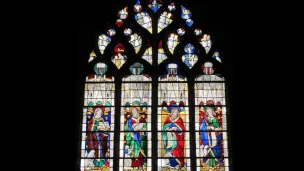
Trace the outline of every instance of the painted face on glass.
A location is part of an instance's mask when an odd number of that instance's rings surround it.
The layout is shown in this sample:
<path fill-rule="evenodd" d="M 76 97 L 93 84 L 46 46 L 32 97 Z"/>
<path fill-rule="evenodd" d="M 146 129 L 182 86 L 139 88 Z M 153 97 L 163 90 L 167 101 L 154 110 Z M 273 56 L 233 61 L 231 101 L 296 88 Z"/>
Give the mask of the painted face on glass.
<path fill-rule="evenodd" d="M 209 117 L 213 117 L 213 109 L 209 107 L 207 107 L 207 113 Z"/>
<path fill-rule="evenodd" d="M 140 116 L 138 110 L 136 108 L 132 108 L 132 112 L 131 110 L 132 114 L 132 117 L 135 118 L 139 118 Z"/>
<path fill-rule="evenodd" d="M 170 115 L 171 119 L 174 120 L 178 117 L 179 113 L 177 108 L 173 108 Z"/>
<path fill-rule="evenodd" d="M 101 118 L 102 114 L 102 110 L 99 108 L 98 107 L 95 111 L 95 118 Z"/>

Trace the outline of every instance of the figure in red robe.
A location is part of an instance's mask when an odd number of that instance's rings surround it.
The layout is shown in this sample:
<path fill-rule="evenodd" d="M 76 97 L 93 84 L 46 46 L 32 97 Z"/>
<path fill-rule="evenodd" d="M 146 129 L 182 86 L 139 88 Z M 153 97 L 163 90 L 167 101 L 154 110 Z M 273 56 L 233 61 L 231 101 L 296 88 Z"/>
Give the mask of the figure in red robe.
<path fill-rule="evenodd" d="M 88 125 L 87 142 L 87 148 L 85 148 L 89 151 L 93 150 L 95 151 L 94 156 L 94 163 L 95 167 L 100 167 L 104 165 L 104 159 L 99 159 L 107 157 L 106 154 L 108 151 L 108 132 L 103 132 L 110 129 L 108 125 L 109 124 L 105 124 L 104 114 L 103 116 L 104 107 L 101 105 L 97 105 L 94 109 L 94 118 L 88 121 Z"/>
<path fill-rule="evenodd" d="M 181 110 L 179 106 L 177 106 L 175 102 L 171 101 L 169 108 L 170 115 L 168 117 L 165 121 L 163 126 L 162 129 L 162 138 L 164 145 L 164 156 L 162 156 L 167 158 L 164 160 L 166 167 L 176 168 L 180 168 L 184 167 L 184 144 L 185 146 L 184 135 L 185 127 L 182 119 L 179 114 Z"/>

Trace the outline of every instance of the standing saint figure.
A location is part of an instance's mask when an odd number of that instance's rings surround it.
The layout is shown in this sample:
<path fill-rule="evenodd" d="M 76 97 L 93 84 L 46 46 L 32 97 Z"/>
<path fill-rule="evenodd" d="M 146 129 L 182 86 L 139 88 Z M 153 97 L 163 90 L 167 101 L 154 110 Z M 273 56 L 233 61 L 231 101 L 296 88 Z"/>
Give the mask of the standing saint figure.
<path fill-rule="evenodd" d="M 105 162 L 104 159 L 106 156 L 107 151 L 108 153 L 108 133 L 103 131 L 107 131 L 110 129 L 109 125 L 105 120 L 103 112 L 104 112 L 104 108 L 101 104 L 97 104 L 99 105 L 96 105 L 93 111 L 94 111 L 94 117 L 90 120 L 88 121 L 87 146 L 87 148 L 89 155 L 91 151 L 94 150 L 94 155 L 90 155 L 95 157 L 93 162 L 95 166 L 96 167 L 100 167 L 104 166 Z"/>
<path fill-rule="evenodd" d="M 181 107 L 177 106 L 175 101 L 171 101 L 169 106 L 169 110 L 170 114 L 165 121 L 163 126 L 162 129 L 162 138 L 164 146 L 164 156 L 162 157 L 167 157 L 167 159 L 164 159 L 165 165 L 166 167 L 175 168 L 179 169 L 180 168 L 184 167 L 184 144 L 185 146 L 184 135 L 185 127 L 183 121 L 183 120 L 180 116 L 179 112 L 181 111 Z"/>
<path fill-rule="evenodd" d="M 205 166 L 214 167 L 221 166 L 224 164 L 222 158 L 221 160 L 222 152 L 222 133 L 219 131 L 222 131 L 222 128 L 217 118 L 215 117 L 217 116 L 215 108 L 214 101 L 209 99 L 206 103 L 205 109 L 206 115 L 202 121 L 200 128 L 200 138 L 204 148 L 203 149 L 204 153 L 203 158 L 200 165 Z"/>
<path fill-rule="evenodd" d="M 125 148 L 127 145 L 128 149 L 127 154 L 132 158 L 131 167 L 143 168 L 142 167 L 146 166 L 147 141 L 147 123 L 145 118 L 140 115 L 140 102 L 136 100 L 130 108 L 131 114 L 127 119 L 124 129 L 126 131 L 126 136 L 125 141 L 126 139 Z"/>
<path fill-rule="evenodd" d="M 207 121 L 208 121 L 207 117 L 205 113 L 204 106 L 203 108 L 204 103 L 201 101 L 199 105 L 199 120 L 200 128 L 199 126 L 200 132 L 199 134 L 200 138 L 200 147 L 201 157 L 206 157 L 208 153 L 207 151 L 209 147 L 208 139 L 207 126 Z"/>

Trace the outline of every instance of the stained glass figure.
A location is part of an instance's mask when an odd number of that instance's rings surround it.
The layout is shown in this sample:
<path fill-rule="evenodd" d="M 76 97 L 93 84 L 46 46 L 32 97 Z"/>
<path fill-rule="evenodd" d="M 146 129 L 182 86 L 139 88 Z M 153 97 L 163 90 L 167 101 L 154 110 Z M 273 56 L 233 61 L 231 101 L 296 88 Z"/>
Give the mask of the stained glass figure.
<path fill-rule="evenodd" d="M 187 83 L 183 82 L 165 82 L 168 81 L 179 81 L 178 77 L 178 66 L 173 63 L 167 65 L 167 76 L 164 76 L 168 79 L 163 79 L 164 77 L 159 78 L 161 82 L 159 82 L 158 91 L 158 121 L 157 125 L 158 135 L 158 170 L 167 170 L 171 171 L 176 170 L 190 170 L 190 153 L 189 120 L 188 97 L 188 92 Z M 176 79 L 169 79 L 174 78 Z"/>
<path fill-rule="evenodd" d="M 102 54 L 103 54 L 107 46 L 111 41 L 111 38 L 108 36 L 104 34 L 101 34 L 98 39 L 98 46 L 101 53 Z"/>
<path fill-rule="evenodd" d="M 151 170 L 151 153 L 152 149 L 151 138 L 151 91 L 152 90 L 151 83 L 151 79 L 149 76 L 139 75 L 132 75 L 124 78 L 123 81 L 130 81 L 127 83 L 123 82 L 122 87 L 122 92 L 121 97 L 122 103 L 121 112 L 122 110 L 121 117 L 120 150 L 120 157 L 119 164 L 120 170 L 128 171 L 131 170 Z M 147 80 L 147 82 L 143 83 L 138 83 L 138 79 L 142 81 Z"/>
<path fill-rule="evenodd" d="M 146 29 L 152 34 L 152 22 L 151 18 L 147 12 L 141 12 L 137 14 L 136 13 L 135 18 L 137 22 L 138 23 L 143 27 Z"/>
<path fill-rule="evenodd" d="M 111 59 L 112 62 L 116 65 L 119 70 L 126 61 L 127 61 L 127 57 L 124 53 L 125 47 L 120 43 L 116 45 L 114 51 L 115 49 L 116 54 L 113 55 Z"/>
<path fill-rule="evenodd" d="M 195 100 L 196 110 L 195 119 L 196 141 L 196 146 L 197 166 L 198 170 L 203 171 L 208 170 L 229 171 L 228 157 L 227 134 L 227 125 L 225 101 L 225 90 L 224 79 L 215 75 L 201 75 L 195 79 Z"/>
<path fill-rule="evenodd" d="M 172 21 L 173 16 L 172 18 L 172 13 L 165 11 L 164 11 L 159 18 L 158 23 L 158 33 L 160 32 L 170 24 L 171 24 L 173 20 Z"/>
<path fill-rule="evenodd" d="M 141 36 L 136 33 L 132 34 L 131 34 L 129 38 L 129 43 L 134 47 L 135 51 L 135 53 L 138 53 L 142 45 L 142 40 Z"/>
<path fill-rule="evenodd" d="M 208 53 L 211 48 L 211 42 L 212 44 L 210 36 L 211 35 L 205 34 L 201 36 L 200 41 L 201 44 L 204 48 L 206 52 L 207 55 Z"/>
<path fill-rule="evenodd" d="M 167 45 L 169 50 L 171 53 L 172 55 L 174 52 L 175 47 L 179 44 L 179 37 L 178 35 L 174 33 L 170 33 L 168 37 Z"/>
<path fill-rule="evenodd" d="M 114 110 L 113 106 L 114 102 L 114 91 L 115 93 L 114 79 L 113 77 L 105 74 L 107 67 L 104 63 L 97 63 L 94 68 L 96 74 L 91 74 L 87 76 L 84 91 L 84 101 L 82 125 L 81 152 L 81 170 L 113 170 L 113 161 L 114 129 Z"/>
<path fill-rule="evenodd" d="M 96 104 L 95 106 L 84 108 L 84 121 L 85 119 L 84 125 L 87 125 L 83 129 L 84 132 L 82 138 L 82 160 L 84 169 L 89 170 L 103 169 L 112 170 L 113 164 L 113 159 L 111 159 L 113 156 L 113 145 L 114 135 L 112 131 L 110 126 L 115 126 L 111 122 L 111 116 L 114 117 L 111 113 L 111 107 L 104 106 L 101 101 L 100 104 Z M 111 105 L 108 101 L 105 105 Z"/>

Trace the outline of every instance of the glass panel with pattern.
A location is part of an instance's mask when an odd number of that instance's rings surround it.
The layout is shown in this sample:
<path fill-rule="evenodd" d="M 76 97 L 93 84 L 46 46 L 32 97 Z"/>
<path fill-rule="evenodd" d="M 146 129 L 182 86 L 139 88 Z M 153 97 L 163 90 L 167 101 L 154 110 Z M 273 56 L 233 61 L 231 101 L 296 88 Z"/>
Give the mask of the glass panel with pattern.
<path fill-rule="evenodd" d="M 157 131 L 158 131 L 157 135 L 158 145 L 157 143 L 158 159 L 158 170 L 166 170 L 170 171 L 177 170 L 190 170 L 190 147 L 189 124 L 189 117 L 188 96 L 188 92 L 187 79 L 183 76 L 178 74 L 178 65 L 174 63 L 171 63 L 166 66 L 167 74 L 159 77 L 158 90 L 158 96 Z"/>
<path fill-rule="evenodd" d="M 94 63 L 101 54 L 102 60 L 111 61 L 119 72 L 125 72 L 123 65 L 129 65 L 131 75 L 122 78 L 121 90 L 118 97 L 122 105 L 117 108 L 121 111 L 118 117 L 120 130 L 114 130 L 114 88 L 114 77 L 105 74 L 109 67 L 104 63 L 97 63 L 94 67 L 95 74 L 89 74 L 86 78 L 82 125 L 81 156 L 80 167 L 82 171 L 95 171 L 112 170 L 116 167 L 120 170 L 139 170 L 152 171 L 152 159 L 157 165 L 153 166 L 154 170 L 166 171 L 189 170 L 194 169 L 202 171 L 212 170 L 223 171 L 229 169 L 228 159 L 227 124 L 224 78 L 217 75 L 213 67 L 213 63 L 208 60 L 201 65 L 204 74 L 195 79 L 194 90 L 194 120 L 189 120 L 190 105 L 188 101 L 188 81 L 185 76 L 179 74 L 179 66 L 174 63 L 169 63 L 166 68 L 166 74 L 159 76 L 158 80 L 157 97 L 158 103 L 152 106 L 152 80 L 150 76 L 141 74 L 146 67 L 137 62 L 130 65 L 128 61 L 134 61 L 136 56 L 125 56 L 125 48 L 133 48 L 136 55 L 140 54 L 142 59 L 153 65 L 152 61 L 153 55 L 156 51 L 155 64 L 160 64 L 169 60 L 181 51 L 178 46 L 189 33 L 197 37 L 197 41 L 202 47 L 198 47 L 195 42 L 187 42 L 183 52 L 179 57 L 189 69 L 196 68 L 195 64 L 203 62 L 197 56 L 200 48 L 205 50 L 206 56 L 216 62 L 216 66 L 223 63 L 217 49 L 213 50 L 212 46 L 211 36 L 198 28 L 188 29 L 195 23 L 192 19 L 192 12 L 185 6 L 181 5 L 177 12 L 174 2 L 170 1 L 166 7 L 160 0 L 151 0 L 143 5 L 137 0 L 135 4 L 120 9 L 117 13 L 115 31 L 112 27 L 104 34 L 99 35 L 97 44 L 99 51 L 91 51 L 88 63 Z M 157 122 L 155 127 L 157 144 L 155 151 L 156 156 L 152 156 L 152 134 L 153 130 L 151 120 L 153 107 L 156 109 Z M 190 124 L 194 124 L 195 153 L 190 155 Z M 113 156 L 114 131 L 116 131 L 115 135 L 120 137 L 117 143 L 118 156 Z M 117 40 L 115 36 L 120 36 L 122 32 L 127 37 L 127 41 Z M 107 53 L 109 47 L 114 47 L 114 52 L 109 54 L 110 59 L 103 56 Z M 167 35 L 155 41 L 154 36 L 159 33 L 163 34 Z M 140 27 L 135 28 L 128 24 L 131 19 Z M 113 167 L 113 157 L 118 158 L 118 165 Z M 182 25 L 179 20 L 175 20 L 175 16 L 182 17 Z M 165 30 L 173 26 L 178 26 L 172 30 Z M 191 166 L 191 158 L 196 165 Z M 129 11 L 128 7 L 133 7 L 133 11 Z M 163 39 L 165 43 L 163 48 L 162 44 Z M 141 50 L 141 46 L 147 48 Z M 131 50 L 127 49 L 127 55 Z M 149 42 L 153 42 L 153 47 Z M 213 55 L 208 52 L 213 51 Z M 169 54 L 164 53 L 168 50 Z"/>
<path fill-rule="evenodd" d="M 203 72 L 206 74 L 200 76 L 195 79 L 195 119 L 196 143 L 197 170 L 204 171 L 212 170 L 225 171 L 229 170 L 228 166 L 229 166 L 228 160 L 227 125 L 226 107 L 225 96 L 225 87 L 224 78 L 220 77 L 216 75 L 209 74 L 209 72 Z"/>
<path fill-rule="evenodd" d="M 152 145 L 151 142 L 152 137 L 151 128 L 151 103 L 152 91 L 151 78 L 147 75 L 131 75 L 123 78 L 123 81 L 121 91 L 121 114 L 120 125 L 119 160 L 119 170 L 145 170 L 152 171 L 151 160 Z M 143 66 L 138 63 L 134 63 L 130 68 L 131 73 L 135 74 L 139 74 L 143 71 Z M 138 69 L 142 68 L 142 70 L 135 71 L 136 66 Z"/>
<path fill-rule="evenodd" d="M 82 128 L 81 151 L 81 171 L 90 170 L 113 170 L 113 155 L 114 133 L 114 92 L 115 88 L 114 83 L 114 77 L 106 75 L 104 74 L 107 70 L 107 65 L 104 63 L 97 63 L 94 67 L 96 74 L 91 74 L 86 77 L 86 82 L 84 92 L 84 103 L 82 121 Z"/>

